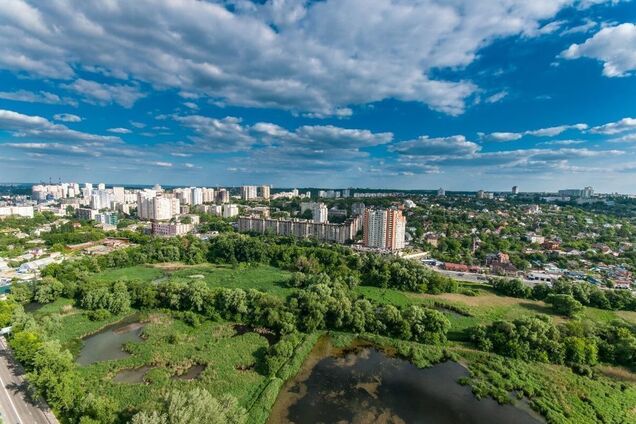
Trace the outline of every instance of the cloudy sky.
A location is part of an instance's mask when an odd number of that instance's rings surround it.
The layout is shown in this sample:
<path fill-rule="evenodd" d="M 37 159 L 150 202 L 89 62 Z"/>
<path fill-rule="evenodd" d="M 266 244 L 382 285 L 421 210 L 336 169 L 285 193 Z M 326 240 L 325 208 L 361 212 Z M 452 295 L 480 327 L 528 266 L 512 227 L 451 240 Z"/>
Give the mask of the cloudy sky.
<path fill-rule="evenodd" d="M 480 189 L 507 190 L 514 184 L 529 192 L 592 185 L 599 191 L 636 193 L 636 1 L 620 0 L 216 0 L 0 0 L 0 182 L 29 182 L 47 180 L 204 185 L 270 184 L 282 186 Z"/>

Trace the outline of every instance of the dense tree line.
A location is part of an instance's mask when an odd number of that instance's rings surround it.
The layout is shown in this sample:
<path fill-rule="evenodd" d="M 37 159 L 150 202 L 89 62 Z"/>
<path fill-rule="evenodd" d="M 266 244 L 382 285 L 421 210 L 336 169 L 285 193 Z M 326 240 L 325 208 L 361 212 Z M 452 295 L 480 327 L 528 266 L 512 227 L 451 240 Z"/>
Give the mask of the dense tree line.
<path fill-rule="evenodd" d="M 509 280 L 497 278 L 493 278 L 488 281 L 498 293 L 508 296 L 520 298 L 539 300 L 545 300 L 551 303 L 555 301 L 561 304 L 565 302 L 571 303 L 574 309 L 581 309 L 568 299 L 574 299 L 579 305 L 609 310 L 623 310 L 636 311 L 636 297 L 627 290 L 603 290 L 593 284 L 584 282 L 572 282 L 564 280 L 559 280 L 553 283 L 551 287 L 545 284 L 536 284 L 531 288 L 518 279 Z"/>
<path fill-rule="evenodd" d="M 342 278 L 357 284 L 394 288 L 406 291 L 436 293 L 457 291 L 457 284 L 454 280 L 429 270 L 418 263 L 413 261 L 370 253 L 358 254 L 345 247 L 339 246 L 324 246 L 311 241 L 301 241 L 285 238 L 253 237 L 229 234 L 217 237 L 211 240 L 207 257 L 210 262 L 223 263 L 264 263 L 284 269 L 309 274 L 325 273 L 332 278 Z"/>
<path fill-rule="evenodd" d="M 596 328 L 577 320 L 571 321 L 558 327 L 546 316 L 539 315 L 532 317 L 526 317 L 512 321 L 496 321 L 491 324 L 477 326 L 471 330 L 471 340 L 482 350 L 491 351 L 504 356 L 520 359 L 573 365 L 582 369 L 595 364 L 599 361 L 632 367 L 636 365 L 636 336 L 626 325 L 618 322 Z"/>

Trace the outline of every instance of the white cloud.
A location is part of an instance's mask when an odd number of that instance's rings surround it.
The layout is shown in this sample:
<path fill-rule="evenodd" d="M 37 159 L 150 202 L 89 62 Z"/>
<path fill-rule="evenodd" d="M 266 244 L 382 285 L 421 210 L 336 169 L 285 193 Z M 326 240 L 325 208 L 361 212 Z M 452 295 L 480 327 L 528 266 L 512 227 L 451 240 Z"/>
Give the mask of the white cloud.
<path fill-rule="evenodd" d="M 455 135 L 457 136 L 430 138 L 426 135 L 413 140 L 402 141 L 390 146 L 389 150 L 405 155 L 416 156 L 439 156 L 454 157 L 471 156 L 478 152 L 481 148 L 478 144 L 467 140 L 463 135 Z"/>
<path fill-rule="evenodd" d="M 627 117 L 618 121 L 609 123 L 591 128 L 589 132 L 597 134 L 612 135 L 620 133 L 634 129 L 636 129 L 636 118 Z"/>
<path fill-rule="evenodd" d="M 615 143 L 629 143 L 636 142 L 636 133 L 632 133 L 620 137 L 609 140 L 610 142 Z"/>
<path fill-rule="evenodd" d="M 576 145 L 585 143 L 585 140 L 570 139 L 566 139 L 564 140 L 553 140 L 540 143 L 538 144 L 545 145 L 552 145 L 563 146 Z"/>
<path fill-rule="evenodd" d="M 81 95 L 87 102 L 103 105 L 115 103 L 127 108 L 131 108 L 137 100 L 145 96 L 136 86 L 117 84 L 112 85 L 100 83 L 83 79 L 76 79 L 73 83 L 62 85 L 62 87 L 77 93 Z"/>
<path fill-rule="evenodd" d="M 615 26 L 605 27 L 581 44 L 573 44 L 567 49 L 561 53 L 561 57 L 568 59 L 577 59 L 583 57 L 592 58 L 603 62 L 603 75 L 610 77 L 621 77 L 629 75 L 631 72 L 636 70 L 636 25 L 631 23 L 625 23 Z"/>
<path fill-rule="evenodd" d="M 169 168 L 173 166 L 173 164 L 169 162 L 157 161 L 155 162 L 152 163 L 152 164 L 159 167 Z"/>
<path fill-rule="evenodd" d="M 68 122 L 81 122 L 82 118 L 76 115 L 72 114 L 64 113 L 60 113 L 62 114 L 54 114 L 53 119 L 57 121 Z"/>
<path fill-rule="evenodd" d="M 523 133 L 505 132 L 493 132 L 493 133 L 481 135 L 483 139 L 489 141 L 501 142 L 514 141 L 519 139 L 523 137 Z"/>
<path fill-rule="evenodd" d="M 3 99 L 31 103 L 54 104 L 66 104 L 76 106 L 77 102 L 71 99 L 66 98 L 62 98 L 56 94 L 45 91 L 34 92 L 25 90 L 19 90 L 11 92 L 0 92 L 0 98 Z"/>
<path fill-rule="evenodd" d="M 560 35 L 569 35 L 573 34 L 586 33 L 597 26 L 598 25 L 596 22 L 589 19 L 586 19 L 583 23 L 569 28 L 560 33 L 562 34 Z"/>
<path fill-rule="evenodd" d="M 37 140 L 81 141 L 86 142 L 122 142 L 118 137 L 97 135 L 73 130 L 61 124 L 54 124 L 45 118 L 38 116 L 27 115 L 12 111 L 0 109 L 0 130 L 8 131 L 15 137 Z"/>
<path fill-rule="evenodd" d="M 582 123 L 571 125 L 563 125 L 543 128 L 521 132 L 495 132 L 488 134 L 479 133 L 479 134 L 482 139 L 488 141 L 502 142 L 515 141 L 520 139 L 525 136 L 546 137 L 553 137 L 559 135 L 568 130 L 574 130 L 583 131 L 587 129 L 589 125 Z"/>
<path fill-rule="evenodd" d="M 133 132 L 129 129 L 125 128 L 118 127 L 120 128 L 111 128 L 107 130 L 109 132 L 119 134 L 128 134 Z"/>
<path fill-rule="evenodd" d="M 499 92 L 492 95 L 491 95 L 485 99 L 486 103 L 496 103 L 502 100 L 507 96 L 508 96 L 508 92 L 504 90 L 504 91 Z"/>
<path fill-rule="evenodd" d="M 425 103 L 435 110 L 454 115 L 464 112 L 467 99 L 479 89 L 471 81 L 434 78 L 434 69 L 465 67 L 473 62 L 481 49 L 499 38 L 519 35 L 536 36 L 556 30 L 561 23 L 549 21 L 563 8 L 574 4 L 577 0 L 459 0 L 452 2 L 437 0 L 328 0 L 317 2 L 298 0 L 271 0 L 261 4 L 235 0 L 231 10 L 224 1 L 166 0 L 111 0 L 107 2 L 46 2 L 14 0 L 11 6 L 0 9 L 0 39 L 13 40 L 0 46 L 0 68 L 51 78 L 74 79 L 78 66 L 89 72 L 98 72 L 110 78 L 147 82 L 160 89 L 169 88 L 233 105 L 252 107 L 271 107 L 325 115 L 347 113 L 348 106 L 371 103 L 389 98 Z M 128 108 L 142 96 L 137 87 L 126 85 L 105 85 L 80 79 L 67 86 L 88 100 L 99 104 L 116 103 Z"/>

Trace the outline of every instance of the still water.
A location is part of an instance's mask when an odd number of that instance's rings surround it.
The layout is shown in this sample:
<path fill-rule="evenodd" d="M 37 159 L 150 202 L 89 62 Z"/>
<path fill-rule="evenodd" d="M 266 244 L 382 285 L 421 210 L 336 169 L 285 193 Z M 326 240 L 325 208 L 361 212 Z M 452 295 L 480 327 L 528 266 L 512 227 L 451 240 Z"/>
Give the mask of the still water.
<path fill-rule="evenodd" d="M 348 353 L 317 347 L 297 377 L 284 387 L 275 404 L 269 423 L 315 424 L 320 423 L 408 423 L 437 424 L 477 423 L 500 424 L 536 424 L 544 421 L 520 402 L 519 407 L 510 405 L 501 406 L 491 399 L 477 400 L 469 388 L 456 382 L 468 373 L 462 366 L 454 362 L 445 362 L 426 369 L 421 369 L 404 360 L 390 357 L 373 348 L 360 348 Z"/>
<path fill-rule="evenodd" d="M 101 361 L 122 359 L 131 356 L 122 349 L 123 345 L 129 342 L 138 342 L 142 340 L 141 335 L 143 328 L 143 324 L 126 320 L 109 326 L 108 326 L 98 332 L 83 339 L 83 345 L 77 360 L 77 363 L 81 365 L 89 365 Z"/>

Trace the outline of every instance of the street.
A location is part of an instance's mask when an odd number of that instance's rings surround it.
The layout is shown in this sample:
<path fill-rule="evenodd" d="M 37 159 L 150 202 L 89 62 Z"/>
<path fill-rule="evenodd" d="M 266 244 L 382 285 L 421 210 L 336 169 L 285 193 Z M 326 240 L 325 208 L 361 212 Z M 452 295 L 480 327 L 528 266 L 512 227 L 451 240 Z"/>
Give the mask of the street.
<path fill-rule="evenodd" d="M 0 406 L 2 422 L 6 424 L 57 424 L 58 422 L 46 404 L 35 404 L 30 401 L 26 392 L 26 384 L 23 378 L 23 372 L 21 367 L 16 363 L 4 337 L 0 337 L 0 385 L 2 386 L 0 392 Z"/>
<path fill-rule="evenodd" d="M 450 271 L 435 267 L 431 267 L 427 265 L 424 265 L 433 270 L 441 274 L 445 275 L 458 281 L 463 281 L 477 283 L 485 283 L 489 275 L 478 274 L 466 272 L 462 272 Z M 528 280 L 524 278 L 518 278 L 525 284 L 531 287 L 539 283 L 536 281 Z M 511 278 L 509 277 L 503 277 L 506 278 Z"/>

